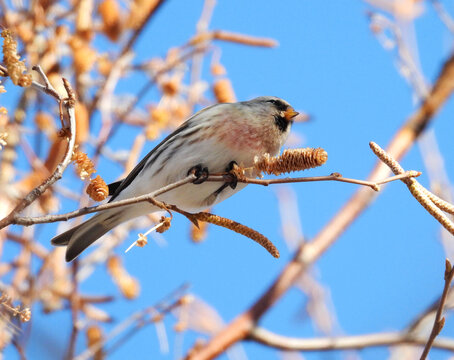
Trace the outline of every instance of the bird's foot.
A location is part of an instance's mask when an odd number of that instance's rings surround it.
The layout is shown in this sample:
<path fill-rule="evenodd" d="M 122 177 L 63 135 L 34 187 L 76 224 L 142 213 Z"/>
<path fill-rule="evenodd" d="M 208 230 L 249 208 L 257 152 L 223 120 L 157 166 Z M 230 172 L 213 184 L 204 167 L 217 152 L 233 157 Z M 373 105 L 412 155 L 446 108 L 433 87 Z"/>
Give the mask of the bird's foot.
<path fill-rule="evenodd" d="M 203 167 L 201 166 L 203 165 L 199 164 L 190 168 L 187 174 L 188 175 L 192 174 L 196 176 L 196 178 L 193 182 L 193 184 L 201 184 L 206 181 L 209 175 L 209 172 L 207 167 Z"/>
<path fill-rule="evenodd" d="M 236 174 L 236 170 L 238 169 L 238 165 L 235 161 L 231 161 L 226 169 L 227 174 L 223 175 L 225 182 L 214 194 L 217 195 L 221 193 L 224 189 L 230 186 L 234 190 L 237 186 L 238 181 L 238 177 Z"/>
<path fill-rule="evenodd" d="M 231 161 L 226 169 L 227 174 L 225 175 L 224 176 L 227 185 L 234 189 L 236 188 L 238 182 L 238 178 L 237 171 L 239 167 L 236 161 Z"/>

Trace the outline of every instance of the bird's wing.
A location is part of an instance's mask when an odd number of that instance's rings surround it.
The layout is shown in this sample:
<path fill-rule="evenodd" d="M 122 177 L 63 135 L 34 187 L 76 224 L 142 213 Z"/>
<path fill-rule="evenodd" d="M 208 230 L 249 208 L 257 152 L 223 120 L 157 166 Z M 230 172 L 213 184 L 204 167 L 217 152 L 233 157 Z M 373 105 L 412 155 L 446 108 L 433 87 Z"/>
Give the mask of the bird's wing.
<path fill-rule="evenodd" d="M 161 147 L 168 141 L 181 132 L 188 128 L 189 124 L 189 121 L 187 121 L 170 134 L 153 149 L 142 159 L 128 175 L 125 179 L 118 181 L 108 185 L 109 190 L 109 194 L 113 192 L 112 196 L 108 202 L 112 202 L 121 192 L 123 190 L 131 184 L 147 163 L 150 157 L 152 157 L 158 150 Z"/>
<path fill-rule="evenodd" d="M 111 196 L 113 195 L 124 180 L 125 179 L 122 179 L 120 180 L 107 185 L 108 187 L 109 196 Z"/>
<path fill-rule="evenodd" d="M 155 159 L 152 159 L 150 164 L 149 161 L 155 153 L 159 157 L 159 150 L 164 147 L 166 143 L 174 141 L 175 136 L 187 129 L 192 128 L 194 125 L 204 119 L 199 115 L 213 110 L 213 108 L 219 108 L 229 104 L 224 103 L 222 104 L 216 104 L 205 108 L 201 110 L 195 114 L 178 127 L 175 131 L 170 134 L 153 149 L 146 155 L 134 169 L 130 172 L 126 178 L 122 180 L 117 185 L 118 181 L 109 185 L 109 195 L 112 189 L 113 194 L 109 201 L 112 202 L 125 188 L 129 186 L 143 169 L 147 167 L 151 166 Z"/>

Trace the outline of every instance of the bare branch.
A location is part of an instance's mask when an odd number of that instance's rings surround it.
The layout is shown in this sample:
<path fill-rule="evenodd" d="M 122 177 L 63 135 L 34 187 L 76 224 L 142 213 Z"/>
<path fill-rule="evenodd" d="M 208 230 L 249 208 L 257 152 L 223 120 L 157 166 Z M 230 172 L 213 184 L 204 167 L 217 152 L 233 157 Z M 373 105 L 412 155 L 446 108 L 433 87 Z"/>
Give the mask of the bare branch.
<path fill-rule="evenodd" d="M 444 326 L 445 320 L 442 316 L 443 308 L 447 298 L 449 289 L 454 276 L 454 270 L 449 260 L 446 259 L 445 267 L 444 280 L 445 283 L 442 295 L 440 299 L 437 311 L 431 333 L 420 358 L 420 360 L 426 359 L 430 350 L 434 343 L 435 339 L 439 334 Z"/>
<path fill-rule="evenodd" d="M 62 177 L 63 172 L 71 161 L 71 159 L 75 143 L 76 124 L 74 107 L 75 103 L 74 93 L 72 91 L 68 82 L 64 80 L 65 87 L 68 95 L 68 99 L 62 99 L 55 90 L 51 86 L 44 73 L 39 66 L 34 68 L 45 80 L 45 86 L 43 90 L 41 84 L 38 88 L 48 94 L 50 94 L 55 97 L 60 104 L 64 103 L 69 123 L 68 146 L 64 158 L 57 166 L 53 174 L 42 183 L 34 189 L 24 198 L 16 206 L 11 212 L 10 214 L 0 221 L 0 229 L 14 222 L 19 213 L 27 207 L 45 192 L 53 184 Z M 63 117 L 62 112 L 59 116 Z"/>
<path fill-rule="evenodd" d="M 296 338 L 279 335 L 259 327 L 253 329 L 248 338 L 268 346 L 284 350 L 295 351 L 330 351 L 337 350 L 360 349 L 371 347 L 385 347 L 401 345 L 411 345 L 420 346 L 426 343 L 426 339 L 422 337 L 417 337 L 406 333 L 398 332 L 376 333 L 351 336 L 328 337 L 316 338 Z M 447 338 L 439 338 L 433 343 L 433 347 L 454 351 L 454 340 Z"/>
<path fill-rule="evenodd" d="M 92 213 L 142 202 L 149 202 L 158 201 L 154 198 L 164 193 L 191 182 L 195 179 L 194 175 L 190 175 L 185 178 L 175 182 L 153 192 L 136 197 L 90 207 L 86 207 L 63 214 L 34 217 L 24 217 L 16 216 L 12 222 L 13 224 L 28 226 L 35 224 L 56 222 L 61 221 L 66 221 L 73 218 Z M 400 175 L 382 180 L 376 183 L 368 181 L 347 178 L 343 178 L 338 172 L 327 176 L 293 178 L 271 179 L 237 178 L 237 181 L 241 183 L 262 185 L 265 186 L 275 184 L 307 182 L 322 181 L 336 181 L 356 184 L 370 187 L 376 191 L 380 190 L 378 184 L 419 176 L 421 172 L 413 171 L 407 171 Z M 234 180 L 228 174 L 224 173 L 211 175 L 204 181 L 229 183 Z M 156 205 L 166 209 L 165 205 Z"/>
<path fill-rule="evenodd" d="M 426 189 L 413 178 L 405 177 L 401 179 L 407 186 L 411 193 L 420 204 L 447 230 L 454 235 L 454 223 L 439 209 L 452 209 L 453 206 L 442 200 L 428 190 Z M 370 142 L 370 146 L 374 153 L 397 175 L 401 175 L 405 172 L 401 165 L 388 153 L 382 149 L 374 142 Z M 436 201 L 434 202 L 430 199 L 432 198 Z"/>

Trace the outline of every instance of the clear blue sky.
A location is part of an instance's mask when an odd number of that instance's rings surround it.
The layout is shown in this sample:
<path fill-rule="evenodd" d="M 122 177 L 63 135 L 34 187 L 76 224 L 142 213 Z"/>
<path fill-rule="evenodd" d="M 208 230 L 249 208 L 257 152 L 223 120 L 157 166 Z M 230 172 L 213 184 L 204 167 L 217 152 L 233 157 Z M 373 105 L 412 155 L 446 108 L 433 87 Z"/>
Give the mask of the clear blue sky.
<path fill-rule="evenodd" d="M 274 95 L 286 99 L 296 108 L 312 115 L 313 121 L 293 127 L 300 140 L 299 146 L 323 147 L 330 155 L 325 167 L 305 173 L 309 176 L 341 172 L 345 177 L 365 178 L 376 161 L 367 143 L 373 140 L 384 147 L 398 128 L 417 106 L 410 87 L 398 73 L 393 53 L 384 50 L 370 31 L 367 12 L 371 7 L 360 1 L 263 1 L 219 0 L 210 27 L 277 39 L 281 46 L 274 49 L 255 48 L 232 44 L 220 44 L 222 58 L 239 100 L 246 100 L 259 95 Z M 440 227 L 411 196 L 402 183 L 392 183 L 384 189 L 377 201 L 355 222 L 315 266 L 313 274 L 329 291 L 338 321 L 337 334 L 359 334 L 403 329 L 440 294 L 443 286 L 444 254 L 440 242 Z M 215 213 L 249 225 L 272 239 L 282 254 L 277 261 L 253 242 L 232 232 L 210 226 L 208 240 L 196 246 L 187 239 L 189 221 L 177 216 L 170 230 L 163 235 L 169 245 L 160 248 L 153 243 L 143 249 L 134 249 L 123 258 L 131 274 L 141 279 L 142 291 L 140 298 L 131 302 L 120 300 L 107 308 L 120 321 L 134 311 L 153 304 L 182 283 L 190 282 L 192 292 L 217 309 L 227 322 L 245 309 L 269 286 L 292 255 L 283 239 L 277 197 L 278 187 L 250 187 L 216 207 Z M 204 2 L 168 0 L 163 6 L 136 47 L 139 56 L 163 55 L 169 47 L 184 44 L 193 32 Z M 309 240 L 321 229 L 356 189 L 356 185 L 324 182 L 290 186 L 296 195 L 304 234 Z M 434 79 L 443 61 L 451 51 L 452 37 L 427 3 L 426 12 L 414 22 L 422 69 L 429 82 Z M 312 325 L 303 314 L 306 297 L 297 290 L 291 290 L 264 318 L 261 325 L 280 334 L 305 337 L 315 336 Z M 45 358 L 47 343 L 53 342 L 65 347 L 68 339 L 69 313 L 43 316 L 36 307 L 30 347 Z M 155 330 L 149 326 L 114 353 L 110 359 L 138 358 L 173 359 L 172 351 L 169 355 L 160 354 Z M 451 138 L 454 127 L 452 120 L 453 102 L 449 101 L 433 124 L 449 175 L 454 173 L 454 155 Z M 117 292 L 102 270 L 82 285 L 86 292 Z M 279 359 L 279 354 L 260 345 L 245 343 L 243 347 L 250 359 Z M 405 168 L 425 171 L 418 148 L 413 148 L 401 163 Z M 382 359 L 389 356 L 387 349 L 369 349 L 358 353 L 364 359 Z M 306 359 L 340 359 L 346 357 L 343 353 L 303 354 Z M 448 359 L 448 353 L 433 350 L 431 359 Z M 127 150 L 135 134 L 131 132 L 131 139 L 113 142 Z M 185 335 L 183 348 L 188 349 L 194 341 L 193 335 Z M 443 336 L 454 336 L 449 316 Z M 104 178 L 114 180 L 118 174 L 105 174 L 101 163 L 98 171 Z M 78 344 L 78 354 L 85 346 L 82 337 Z M 424 174 L 419 180 L 428 186 L 428 178 Z M 174 320 L 165 321 L 171 333 Z M 125 247 L 136 238 L 132 233 Z M 5 358 L 14 358 L 12 348 Z M 42 242 L 47 245 L 49 239 L 42 235 Z M 149 150 L 156 144 L 148 143 L 145 150 Z M 176 340 L 170 334 L 170 347 Z"/>

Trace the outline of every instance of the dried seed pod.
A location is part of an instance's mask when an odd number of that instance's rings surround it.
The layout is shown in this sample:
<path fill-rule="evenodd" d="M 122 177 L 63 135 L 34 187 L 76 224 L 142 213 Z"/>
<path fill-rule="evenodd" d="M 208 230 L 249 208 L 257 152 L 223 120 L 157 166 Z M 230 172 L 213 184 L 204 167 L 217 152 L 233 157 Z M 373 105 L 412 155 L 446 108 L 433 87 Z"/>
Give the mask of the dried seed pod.
<path fill-rule="evenodd" d="M 225 78 L 221 79 L 219 79 L 214 82 L 213 86 L 213 90 L 216 100 L 220 103 L 229 103 L 236 102 L 236 97 L 231 83 L 229 79 Z"/>
<path fill-rule="evenodd" d="M 211 65 L 211 74 L 214 76 L 223 76 L 227 73 L 225 68 L 222 64 L 218 63 L 215 63 Z"/>
<path fill-rule="evenodd" d="M 63 158 L 66 151 L 67 146 L 66 141 L 56 137 L 52 143 L 52 144 L 49 150 L 46 160 L 44 164 L 49 173 L 52 173 L 58 165 Z"/>
<path fill-rule="evenodd" d="M 31 75 L 23 72 L 26 72 L 25 62 L 20 60 L 20 57 L 17 52 L 17 43 L 14 39 L 11 31 L 6 29 L 1 32 L 1 36 L 4 38 L 3 45 L 3 61 L 7 68 L 9 76 L 14 84 L 22 87 L 26 87 L 31 85 L 32 79 Z"/>
<path fill-rule="evenodd" d="M 98 56 L 98 61 L 96 62 L 98 71 L 101 75 L 106 76 L 112 71 L 112 67 L 113 65 L 108 56 L 107 55 L 103 55 L 99 57 Z"/>
<path fill-rule="evenodd" d="M 226 228 L 232 230 L 249 238 L 255 241 L 267 250 L 273 257 L 278 258 L 280 257 L 279 251 L 275 246 L 270 240 L 260 233 L 244 225 L 230 219 L 225 218 L 209 213 L 204 212 L 200 212 L 193 215 L 195 219 L 201 221 L 206 222 Z"/>
<path fill-rule="evenodd" d="M 41 111 L 37 112 L 35 116 L 34 121 L 38 128 L 40 130 L 47 133 L 53 131 L 55 128 L 54 122 L 52 117 L 49 113 Z"/>
<path fill-rule="evenodd" d="M 148 124 L 145 129 L 145 135 L 147 139 L 151 141 L 156 139 L 160 136 L 161 132 L 160 127 L 153 123 L 152 124 Z"/>
<path fill-rule="evenodd" d="M 115 283 L 119 288 L 124 297 L 128 299 L 134 299 L 139 295 L 140 291 L 140 285 L 137 280 L 127 273 L 126 269 L 122 266 L 120 258 L 117 256 L 111 256 L 107 262 L 107 267 L 108 271 L 112 278 Z"/>
<path fill-rule="evenodd" d="M 92 174 L 96 172 L 93 162 L 91 161 L 85 153 L 78 151 L 77 151 L 73 153 L 72 157 L 72 161 L 75 163 L 76 167 L 76 172 L 82 180 L 84 180 Z"/>
<path fill-rule="evenodd" d="M 93 33 L 93 22 L 92 18 L 93 14 L 94 0 L 80 0 L 77 7 L 76 22 L 76 31 L 78 35 L 82 37 L 86 40 L 91 40 Z"/>
<path fill-rule="evenodd" d="M 22 41 L 22 42 L 26 44 L 30 42 L 34 39 L 35 35 L 33 24 L 31 21 L 24 21 L 26 22 L 21 22 L 16 26 L 15 31 L 19 37 Z"/>
<path fill-rule="evenodd" d="M 103 23 L 103 32 L 109 39 L 113 41 L 117 41 L 121 32 L 122 28 L 120 18 L 120 8 L 116 0 L 104 0 L 99 4 L 98 8 L 98 12 L 101 16 Z"/>
<path fill-rule="evenodd" d="M 202 241 L 206 238 L 208 225 L 206 222 L 201 222 L 198 227 L 191 223 L 190 226 L 191 226 L 190 231 L 190 237 L 192 241 L 197 243 Z"/>
<path fill-rule="evenodd" d="M 75 68 L 77 74 L 82 74 L 90 70 L 93 66 L 96 60 L 97 55 L 96 51 L 91 48 L 89 44 L 86 40 L 79 36 L 73 36 L 69 41 L 69 45 L 71 48 L 73 55 L 74 68 Z"/>
<path fill-rule="evenodd" d="M 162 216 L 160 220 L 160 222 L 163 224 L 155 230 L 157 231 L 155 232 L 162 233 L 163 233 L 169 229 L 171 225 L 171 218 Z"/>
<path fill-rule="evenodd" d="M 171 115 L 168 109 L 160 107 L 153 107 L 150 112 L 150 116 L 152 121 L 156 123 L 160 126 L 162 127 L 166 127 L 170 121 L 171 117 Z"/>
<path fill-rule="evenodd" d="M 86 192 L 90 197 L 93 200 L 98 202 L 103 200 L 106 199 L 109 194 L 108 186 L 106 184 L 104 180 L 98 175 L 96 178 L 92 179 L 86 190 Z"/>
<path fill-rule="evenodd" d="M 144 247 L 148 243 L 147 236 L 141 233 L 138 234 L 138 239 L 136 241 L 136 246 L 140 247 Z"/>
<path fill-rule="evenodd" d="M 75 138 L 76 144 L 84 143 L 87 139 L 89 134 L 89 115 L 87 107 L 83 103 L 77 102 L 75 106 L 76 122 L 76 134 Z"/>
<path fill-rule="evenodd" d="M 161 84 L 162 92 L 166 95 L 170 96 L 174 96 L 179 92 L 180 88 L 180 80 L 176 78 L 173 78 L 169 80 L 164 82 Z"/>
<path fill-rule="evenodd" d="M 191 110 L 188 104 L 184 103 L 178 103 L 172 110 L 171 118 L 175 120 L 177 124 L 180 124 L 182 120 L 186 119 L 190 116 Z"/>
<path fill-rule="evenodd" d="M 31 310 L 28 308 L 24 308 L 24 309 L 20 311 L 19 316 L 21 322 L 26 322 L 30 321 L 31 317 Z"/>
<path fill-rule="evenodd" d="M 0 150 L 4 149 L 2 148 L 7 145 L 7 141 L 6 140 L 8 136 L 8 133 L 6 132 L 0 132 Z"/>
<path fill-rule="evenodd" d="M 141 27 L 149 15 L 149 14 L 153 12 L 159 4 L 161 0 L 134 0 L 131 5 L 131 10 L 128 17 L 127 24 L 128 28 L 135 30 Z"/>
<path fill-rule="evenodd" d="M 278 175 L 285 173 L 313 168 L 323 165 L 326 161 L 328 156 L 326 151 L 320 148 L 306 148 L 304 149 L 288 149 L 283 152 L 282 155 L 275 157 L 270 157 L 268 153 L 261 157 L 256 157 L 254 160 L 254 168 L 259 171 L 269 174 Z"/>
<path fill-rule="evenodd" d="M 93 325 L 88 327 L 87 326 L 86 334 L 87 344 L 89 348 L 92 347 L 98 347 L 101 342 L 102 342 L 104 337 L 103 334 L 101 327 L 97 325 Z M 100 348 L 95 351 L 93 355 L 93 359 L 96 360 L 101 360 L 105 358 L 102 348 L 101 346 Z"/>

